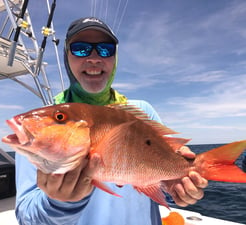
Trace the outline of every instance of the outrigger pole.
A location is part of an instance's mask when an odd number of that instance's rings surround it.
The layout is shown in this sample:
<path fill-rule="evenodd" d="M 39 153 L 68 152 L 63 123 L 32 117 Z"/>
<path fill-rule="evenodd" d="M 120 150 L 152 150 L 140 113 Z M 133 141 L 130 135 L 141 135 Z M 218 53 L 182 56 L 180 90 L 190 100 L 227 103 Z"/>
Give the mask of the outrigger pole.
<path fill-rule="evenodd" d="M 16 48 L 18 40 L 21 30 L 22 26 L 20 25 L 18 25 L 16 29 L 15 36 L 14 35 L 14 40 L 12 41 L 9 53 L 8 64 L 8 66 L 12 66 L 13 64 L 14 59 L 16 50 Z M 19 20 L 23 20 L 28 3 L 29 0 L 24 0 L 24 1 L 20 15 L 18 19 Z"/>
<path fill-rule="evenodd" d="M 42 100 L 44 105 L 49 105 L 54 104 L 54 99 L 51 90 L 48 78 L 47 78 L 45 69 L 46 63 L 42 61 L 44 51 L 46 43 L 47 36 L 52 35 L 52 42 L 54 42 L 58 66 L 59 68 L 60 78 L 62 82 L 62 91 L 64 87 L 57 46 L 59 41 L 60 40 L 55 38 L 52 19 L 55 7 L 55 0 L 52 6 L 52 12 L 50 8 L 49 0 L 47 0 L 48 13 L 47 24 L 42 29 L 42 34 L 44 35 L 44 39 L 42 45 L 38 46 L 37 40 L 35 36 L 35 33 L 32 27 L 31 19 L 28 10 L 29 4 L 27 0 L 0 0 L 0 16 L 6 17 L 0 25 L 0 80 L 7 78 L 15 81 L 29 90 Z M 17 78 L 17 76 L 21 76 L 28 74 L 32 76 L 36 89 L 29 83 Z M 33 45 L 33 49 L 29 44 L 28 49 L 22 38 L 23 34 L 28 37 L 27 41 L 32 41 Z M 8 63 L 13 66 L 7 66 Z M 12 40 L 9 39 L 13 36 Z"/>
<path fill-rule="evenodd" d="M 40 48 L 39 51 L 35 72 L 34 74 L 37 76 L 38 75 L 40 71 L 41 65 L 43 59 L 43 55 L 45 50 L 47 39 L 47 37 L 53 33 L 54 32 L 51 28 L 51 25 L 55 9 L 56 5 L 56 0 L 54 0 L 52 4 L 50 12 L 47 23 L 47 26 L 42 28 L 42 33 L 44 37 Z"/>

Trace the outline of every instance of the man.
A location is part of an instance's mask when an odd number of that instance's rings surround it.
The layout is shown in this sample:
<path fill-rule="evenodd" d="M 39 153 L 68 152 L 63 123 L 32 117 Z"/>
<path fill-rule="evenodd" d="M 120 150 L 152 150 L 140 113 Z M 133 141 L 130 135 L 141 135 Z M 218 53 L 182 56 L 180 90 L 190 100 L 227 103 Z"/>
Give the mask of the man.
<path fill-rule="evenodd" d="M 100 158 L 95 157 L 90 159 L 91 161 L 89 166 L 86 154 L 79 167 L 65 174 L 45 174 L 35 169 L 24 157 L 17 155 L 17 195 L 16 214 L 20 224 L 37 225 L 43 224 L 48 225 L 58 224 L 95 225 L 119 225 L 123 224 L 132 225 L 161 225 L 160 215 L 158 205 L 146 196 L 140 194 L 129 185 L 118 187 L 114 184 L 107 184 L 111 189 L 120 195 L 125 196 L 121 199 L 93 187 L 91 183 L 91 175 L 96 172 L 97 166 L 100 162 Z M 136 105 L 147 113 L 151 119 L 161 122 L 160 118 L 150 104 L 144 101 L 136 100 L 129 100 L 123 95 L 111 88 L 115 75 L 117 64 L 117 50 L 118 40 L 108 26 L 97 18 L 81 18 L 71 23 L 67 32 L 64 50 L 64 61 L 70 81 L 70 87 L 66 90 L 55 97 L 56 104 L 67 102 L 80 102 L 97 105 L 106 105 L 112 103 L 127 103 Z M 166 182 L 166 190 L 171 194 L 174 201 L 181 206 L 186 206 L 194 203 L 203 197 L 203 190 L 207 185 L 207 181 L 198 174 L 192 171 L 189 176 L 173 182 Z M 194 158 L 195 156 L 186 146 L 179 150 L 181 154 L 188 158 Z"/>

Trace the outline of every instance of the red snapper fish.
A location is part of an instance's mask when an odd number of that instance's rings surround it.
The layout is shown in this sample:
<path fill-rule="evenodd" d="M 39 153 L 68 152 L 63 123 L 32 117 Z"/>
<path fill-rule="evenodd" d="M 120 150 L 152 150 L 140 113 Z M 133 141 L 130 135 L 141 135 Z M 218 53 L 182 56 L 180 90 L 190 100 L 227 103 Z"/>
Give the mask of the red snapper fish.
<path fill-rule="evenodd" d="M 27 156 L 32 163 L 45 173 L 64 173 L 78 166 L 83 157 L 90 156 L 97 154 L 101 159 L 100 167 L 92 178 L 92 183 L 97 187 L 111 194 L 118 195 L 109 189 L 103 182 L 112 182 L 119 186 L 127 184 L 131 184 L 138 192 L 143 193 L 160 204 L 166 206 L 165 198 L 163 194 L 165 181 L 176 180 L 188 175 L 189 171 L 196 171 L 209 180 L 232 182 L 246 183 L 246 174 L 237 167 L 234 162 L 246 148 L 246 140 L 231 143 L 197 155 L 194 160 L 189 160 L 174 152 L 190 140 L 186 139 L 165 136 L 177 133 L 155 121 L 149 119 L 145 113 L 133 106 L 123 105 L 97 106 L 80 103 L 66 103 L 58 105 L 48 106 L 18 115 L 6 121 L 15 133 L 2 138 L 3 142 L 10 145 L 18 152 Z"/>

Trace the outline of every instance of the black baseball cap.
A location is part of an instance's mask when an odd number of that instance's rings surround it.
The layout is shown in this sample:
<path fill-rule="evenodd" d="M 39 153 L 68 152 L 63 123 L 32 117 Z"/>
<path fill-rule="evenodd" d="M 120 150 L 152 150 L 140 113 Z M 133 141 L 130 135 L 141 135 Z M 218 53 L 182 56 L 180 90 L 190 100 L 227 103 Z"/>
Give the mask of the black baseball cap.
<path fill-rule="evenodd" d="M 93 17 L 84 17 L 86 18 L 81 18 L 76 20 L 71 23 L 67 31 L 66 37 L 67 41 L 73 36 L 79 32 L 82 31 L 89 29 L 93 29 L 98 30 L 106 34 L 110 37 L 111 37 L 113 41 L 117 44 L 118 44 L 118 39 L 108 25 L 107 26 L 104 22 L 97 18 Z"/>

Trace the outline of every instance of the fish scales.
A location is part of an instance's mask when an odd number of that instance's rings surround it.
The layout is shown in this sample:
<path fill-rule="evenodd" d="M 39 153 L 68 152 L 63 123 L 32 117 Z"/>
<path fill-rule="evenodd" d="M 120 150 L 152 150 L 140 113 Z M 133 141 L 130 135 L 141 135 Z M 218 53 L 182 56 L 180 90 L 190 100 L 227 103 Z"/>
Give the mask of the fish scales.
<path fill-rule="evenodd" d="M 100 168 L 97 179 L 105 180 L 110 182 L 114 181 L 118 184 L 122 185 L 122 181 L 130 183 L 134 185 L 138 185 L 140 184 L 146 186 L 154 182 L 157 182 L 161 180 L 174 179 L 178 178 L 187 174 L 190 164 L 189 162 L 179 155 L 174 153 L 170 146 L 164 141 L 162 135 L 157 135 L 149 125 L 138 120 L 131 123 L 129 127 L 126 123 L 126 127 L 119 127 L 119 130 L 113 130 L 101 143 L 101 145 L 97 146 L 90 154 L 97 153 L 101 155 L 105 166 L 101 167 Z M 174 167 L 173 162 L 179 160 L 178 165 Z M 109 145 L 107 148 L 103 147 L 103 143 L 108 143 Z M 180 169 L 177 173 L 177 167 Z"/>

